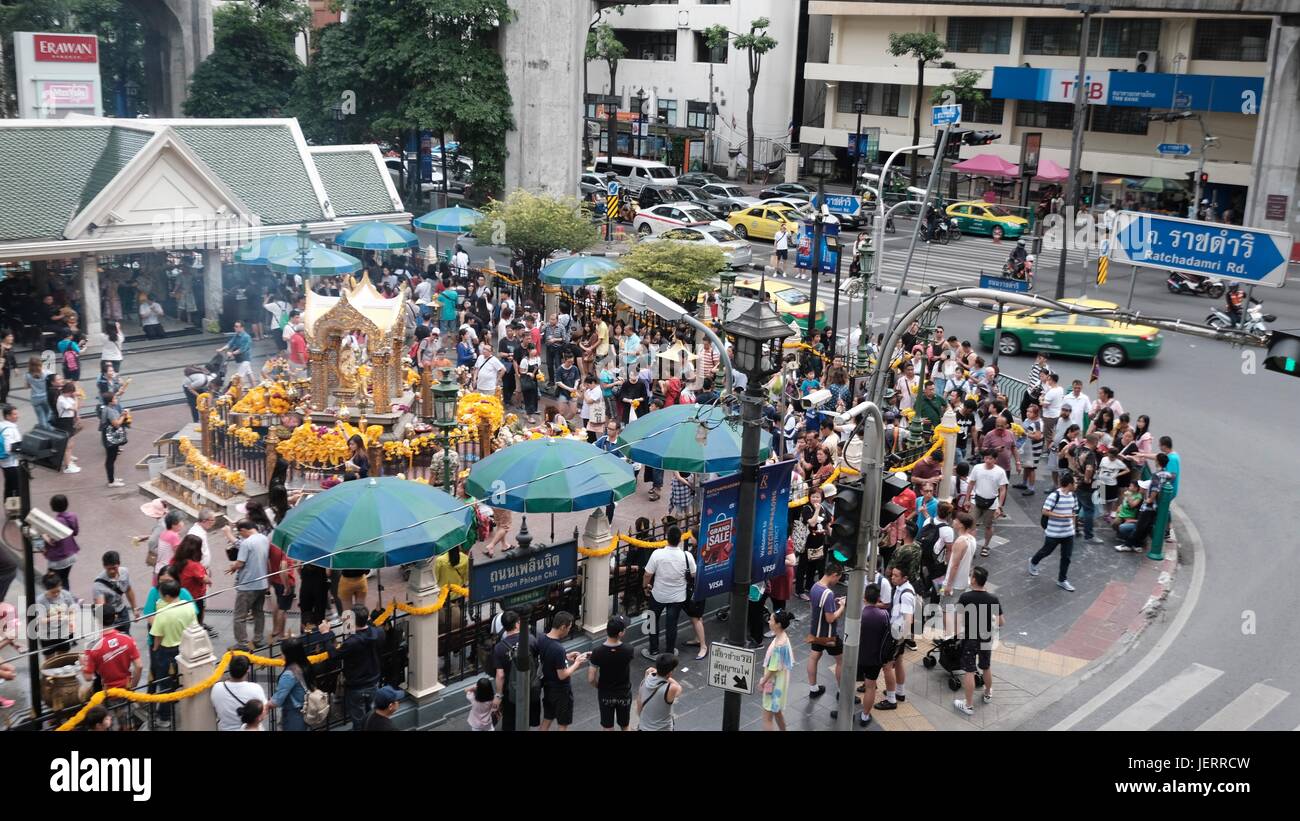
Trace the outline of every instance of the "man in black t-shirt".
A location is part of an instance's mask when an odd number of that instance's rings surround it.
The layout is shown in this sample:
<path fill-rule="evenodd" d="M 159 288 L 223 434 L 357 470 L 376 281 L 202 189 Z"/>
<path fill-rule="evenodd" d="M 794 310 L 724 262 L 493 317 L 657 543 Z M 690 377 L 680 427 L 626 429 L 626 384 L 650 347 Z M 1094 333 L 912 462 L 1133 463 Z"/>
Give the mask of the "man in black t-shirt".
<path fill-rule="evenodd" d="M 501 729 L 505 731 L 514 731 L 516 727 L 516 705 L 510 695 L 513 691 L 509 681 L 514 672 L 514 661 L 520 637 L 520 617 L 514 610 L 507 610 L 502 613 L 501 621 L 504 634 L 501 640 L 494 647 L 491 659 L 497 694 L 495 701 L 502 716 Z M 540 726 L 541 716 L 540 693 L 538 698 L 530 699 L 529 726 L 534 727 Z M 537 669 L 536 644 L 530 644 L 530 651 L 533 656 L 533 670 Z M 530 686 L 530 696 L 535 693 Z"/>
<path fill-rule="evenodd" d="M 524 357 L 524 351 L 519 336 L 521 324 L 513 322 L 507 326 L 506 336 L 499 340 L 497 347 L 499 360 L 507 367 L 501 378 L 502 399 L 505 404 L 513 405 L 514 396 L 517 390 L 516 369 L 516 363 L 522 361 Z"/>
<path fill-rule="evenodd" d="M 551 631 L 538 638 L 537 646 L 542 676 L 542 720 L 539 729 L 546 732 L 555 721 L 558 730 L 565 730 L 572 724 L 574 700 L 570 678 L 587 660 L 589 654 L 565 651 L 562 641 L 569 635 L 574 619 L 567 611 L 559 611 L 554 615 Z"/>
<path fill-rule="evenodd" d="M 962 663 L 964 674 L 964 699 L 960 697 L 954 701 L 955 708 L 967 715 L 972 715 L 975 683 L 975 674 L 977 667 L 982 673 L 984 681 L 983 703 L 991 703 L 993 696 L 991 669 L 991 654 L 996 624 L 1000 628 L 1004 623 L 1004 618 L 998 598 L 985 590 L 988 574 L 987 568 L 976 566 L 971 570 L 970 589 L 961 595 L 956 605 L 962 616 L 963 631 L 962 648 Z"/>
<path fill-rule="evenodd" d="M 630 682 L 630 666 L 635 657 L 633 651 L 621 641 L 627 624 L 622 617 L 612 616 L 607 624 L 607 640 L 590 654 L 589 683 L 597 688 L 600 713 L 600 722 L 603 730 L 610 731 L 614 729 L 616 719 L 621 731 L 629 730 L 631 701 Z"/>

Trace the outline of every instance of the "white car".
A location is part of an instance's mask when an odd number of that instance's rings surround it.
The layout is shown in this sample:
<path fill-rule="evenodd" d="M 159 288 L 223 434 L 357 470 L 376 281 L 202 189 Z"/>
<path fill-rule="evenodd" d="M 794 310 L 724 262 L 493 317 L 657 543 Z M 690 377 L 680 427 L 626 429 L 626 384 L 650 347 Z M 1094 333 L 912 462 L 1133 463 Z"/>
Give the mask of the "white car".
<path fill-rule="evenodd" d="M 671 228 L 653 237 L 648 237 L 645 241 L 666 241 L 686 243 L 696 243 L 716 246 L 722 251 L 727 264 L 730 268 L 741 268 L 749 266 L 752 261 L 752 246 L 730 230 L 709 226 Z"/>
<path fill-rule="evenodd" d="M 742 207 L 749 207 L 760 202 L 758 198 L 746 195 L 741 187 L 737 185 L 722 183 L 714 183 L 703 186 L 703 190 L 713 196 L 731 201 Z"/>
<path fill-rule="evenodd" d="M 678 228 L 694 228 L 711 227 L 730 231 L 730 226 L 726 223 L 718 221 L 707 211 L 691 203 L 680 202 L 657 205 L 638 211 L 633 221 L 634 230 L 642 237 L 661 234 L 666 231 Z"/>

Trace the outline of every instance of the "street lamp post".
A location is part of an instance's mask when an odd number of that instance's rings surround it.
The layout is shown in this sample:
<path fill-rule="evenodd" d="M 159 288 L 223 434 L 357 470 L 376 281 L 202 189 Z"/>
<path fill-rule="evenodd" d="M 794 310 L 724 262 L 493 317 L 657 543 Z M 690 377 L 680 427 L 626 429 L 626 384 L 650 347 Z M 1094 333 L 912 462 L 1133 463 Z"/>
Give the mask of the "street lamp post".
<path fill-rule="evenodd" d="M 635 143 L 634 156 L 640 158 L 642 151 L 641 133 L 645 115 L 642 109 L 644 104 L 645 93 L 643 88 L 638 88 L 636 99 L 636 118 L 634 126 L 635 128 Z"/>
<path fill-rule="evenodd" d="M 811 278 L 811 289 L 806 332 L 806 343 L 811 345 L 816 332 L 816 311 L 821 265 L 821 249 L 825 218 L 829 212 L 825 202 L 824 179 L 832 173 L 836 158 L 823 144 L 810 158 L 812 170 L 818 181 L 817 207 L 813 218 L 813 236 L 810 254 Z"/>
<path fill-rule="evenodd" d="M 442 377 L 433 389 L 433 398 L 435 425 L 440 429 L 443 449 L 442 457 L 443 463 L 443 490 L 451 495 L 454 483 L 452 479 L 451 436 L 457 426 L 456 413 L 459 389 L 451 374 L 451 367 L 443 367 Z"/>
<path fill-rule="evenodd" d="M 335 140 L 336 144 L 342 143 L 342 123 L 346 115 L 342 102 L 340 101 L 334 104 L 331 109 L 335 125 Z"/>
<path fill-rule="evenodd" d="M 838 237 L 827 236 L 826 240 L 827 250 L 833 253 L 835 262 L 834 269 L 834 283 L 833 304 L 831 321 L 832 335 L 832 349 L 829 354 L 833 363 L 838 347 L 838 314 L 840 295 L 842 247 Z"/>
<path fill-rule="evenodd" d="M 856 354 L 857 358 L 856 362 L 858 370 L 864 370 L 867 364 L 869 340 L 871 328 L 874 284 L 873 279 L 875 259 L 875 253 L 870 233 L 866 233 L 866 244 L 862 252 L 862 258 L 859 262 L 863 303 L 860 321 L 860 336 Z"/>
<path fill-rule="evenodd" d="M 733 575 L 727 640 L 734 646 L 743 647 L 745 642 L 749 591 L 752 573 L 753 544 L 757 514 L 760 439 L 763 409 L 766 402 L 765 382 L 771 375 L 780 372 L 783 360 L 783 340 L 794 333 L 767 302 L 757 299 L 733 320 L 724 325 L 726 332 L 735 338 L 735 368 L 746 375 L 747 383 L 741 399 L 741 426 L 740 490 L 738 502 L 736 540 L 733 555 Z M 739 731 L 742 694 L 730 691 L 725 694 L 722 730 Z"/>
<path fill-rule="evenodd" d="M 308 268 L 312 241 L 310 230 L 305 222 L 302 222 L 296 232 L 298 258 L 300 269 L 300 274 L 303 281 L 304 295 L 309 289 L 310 280 Z"/>
<path fill-rule="evenodd" d="M 856 188 L 858 183 L 862 156 L 862 143 L 861 139 L 862 125 L 862 119 L 865 109 L 865 101 L 859 97 L 854 100 L 853 107 L 857 117 L 857 121 L 854 136 L 854 165 L 850 193 L 856 195 Z"/>
<path fill-rule="evenodd" d="M 720 284 L 721 319 L 724 324 L 728 314 L 731 301 L 734 296 L 734 287 L 737 277 L 735 271 L 728 269 L 719 274 Z"/>

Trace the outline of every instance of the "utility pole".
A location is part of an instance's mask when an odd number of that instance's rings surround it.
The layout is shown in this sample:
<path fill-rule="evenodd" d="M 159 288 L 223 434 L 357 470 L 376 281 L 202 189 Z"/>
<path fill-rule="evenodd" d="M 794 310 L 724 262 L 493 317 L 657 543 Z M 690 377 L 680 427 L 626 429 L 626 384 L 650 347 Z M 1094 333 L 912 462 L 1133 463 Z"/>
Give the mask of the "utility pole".
<path fill-rule="evenodd" d="M 712 134 L 715 116 L 714 93 L 714 65 L 710 61 L 709 68 L 709 91 L 708 106 L 706 110 L 704 141 L 704 159 L 702 171 L 709 171 L 712 166 Z"/>
<path fill-rule="evenodd" d="M 757 504 L 763 407 L 767 399 L 762 378 L 747 373 L 748 381 L 746 389 L 741 398 L 741 440 L 740 485 L 737 514 L 737 520 L 740 524 L 733 560 L 733 580 L 730 598 L 730 615 L 728 627 L 728 642 L 737 647 L 745 646 L 749 591 L 752 573 L 754 523 L 757 517 Z M 724 696 L 723 731 L 739 731 L 742 702 L 741 693 L 728 691 Z"/>
<path fill-rule="evenodd" d="M 853 106 L 857 116 L 856 128 L 854 135 L 854 158 L 853 177 L 851 183 L 850 194 L 856 194 L 859 179 L 863 145 L 861 140 L 862 124 L 862 119 L 865 108 L 865 101 L 860 96 L 855 99 Z M 883 193 L 883 180 L 881 180 L 881 188 Z"/>
<path fill-rule="evenodd" d="M 1074 213 L 1078 196 L 1078 178 L 1079 174 L 1086 116 L 1086 68 L 1092 15 L 1108 13 L 1109 9 L 1103 6 L 1078 3 L 1067 3 L 1065 9 L 1082 12 L 1079 46 L 1079 59 L 1078 72 L 1075 81 L 1075 94 L 1069 174 L 1063 210 L 1070 214 Z M 1068 220 L 1061 227 L 1061 248 L 1055 296 L 1058 300 L 1065 297 L 1066 269 L 1069 243 L 1067 239 L 1073 222 Z M 1066 220 L 1066 215 L 1061 213 L 1061 219 Z"/>

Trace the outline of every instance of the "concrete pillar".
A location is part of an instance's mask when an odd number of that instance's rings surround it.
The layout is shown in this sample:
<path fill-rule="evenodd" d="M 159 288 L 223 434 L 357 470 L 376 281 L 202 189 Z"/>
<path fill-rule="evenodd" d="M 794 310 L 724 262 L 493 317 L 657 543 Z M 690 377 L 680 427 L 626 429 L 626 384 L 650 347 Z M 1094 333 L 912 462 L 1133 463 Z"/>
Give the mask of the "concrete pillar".
<path fill-rule="evenodd" d="M 1300 212 L 1296 201 L 1300 193 L 1300 141 L 1294 138 L 1300 131 L 1300 43 L 1300 17 L 1286 16 L 1273 26 L 1269 47 L 1270 55 L 1261 108 L 1257 117 L 1255 145 L 1252 166 L 1253 174 L 1243 224 L 1247 226 L 1289 232 L 1295 240 L 1300 239 Z M 1267 219 L 1269 195 L 1286 198 L 1285 219 Z M 1292 258 L 1296 258 L 1297 246 L 1293 246 Z"/>
<path fill-rule="evenodd" d="M 210 639 L 202 626 L 195 622 L 183 634 L 179 654 L 176 661 L 180 682 L 180 689 L 188 688 L 208 679 L 216 668 L 217 659 L 213 654 Z M 181 701 L 176 706 L 179 727 L 187 731 L 216 731 L 215 715 L 208 690 L 198 695 Z"/>
<path fill-rule="evenodd" d="M 224 296 L 222 260 L 220 250 L 204 250 L 204 268 L 203 272 L 204 282 L 204 327 L 210 333 L 218 333 L 220 329 L 220 323 Z"/>
<path fill-rule="evenodd" d="M 949 431 L 941 434 L 943 442 L 942 446 L 944 454 L 942 473 L 937 498 L 941 501 L 947 501 L 951 502 L 954 496 L 955 478 L 956 433 Z M 941 427 L 955 429 L 957 425 L 957 420 L 954 412 L 950 406 L 945 412 L 941 421 Z"/>
<path fill-rule="evenodd" d="M 416 616 L 410 618 L 409 643 L 409 656 L 407 690 L 414 698 L 421 698 L 436 693 L 445 686 L 438 681 L 438 632 L 439 618 L 435 616 Z M 429 606 L 436 602 L 439 592 L 434 573 L 432 560 L 413 566 L 407 585 L 409 602 L 416 607 Z"/>
<path fill-rule="evenodd" d="M 610 615 L 609 589 L 610 585 L 610 557 L 587 557 L 583 562 L 583 610 L 582 625 L 584 633 L 592 637 L 604 634 Z M 590 515 L 584 528 L 580 544 L 587 549 L 600 549 L 608 546 L 612 537 L 610 525 L 602 508 L 596 508 Z"/>
<path fill-rule="evenodd" d="M 102 332 L 100 285 L 98 270 L 98 257 L 93 254 L 83 254 L 81 259 L 82 316 L 80 318 L 80 327 L 86 334 L 90 345 L 99 347 L 99 336 Z"/>

